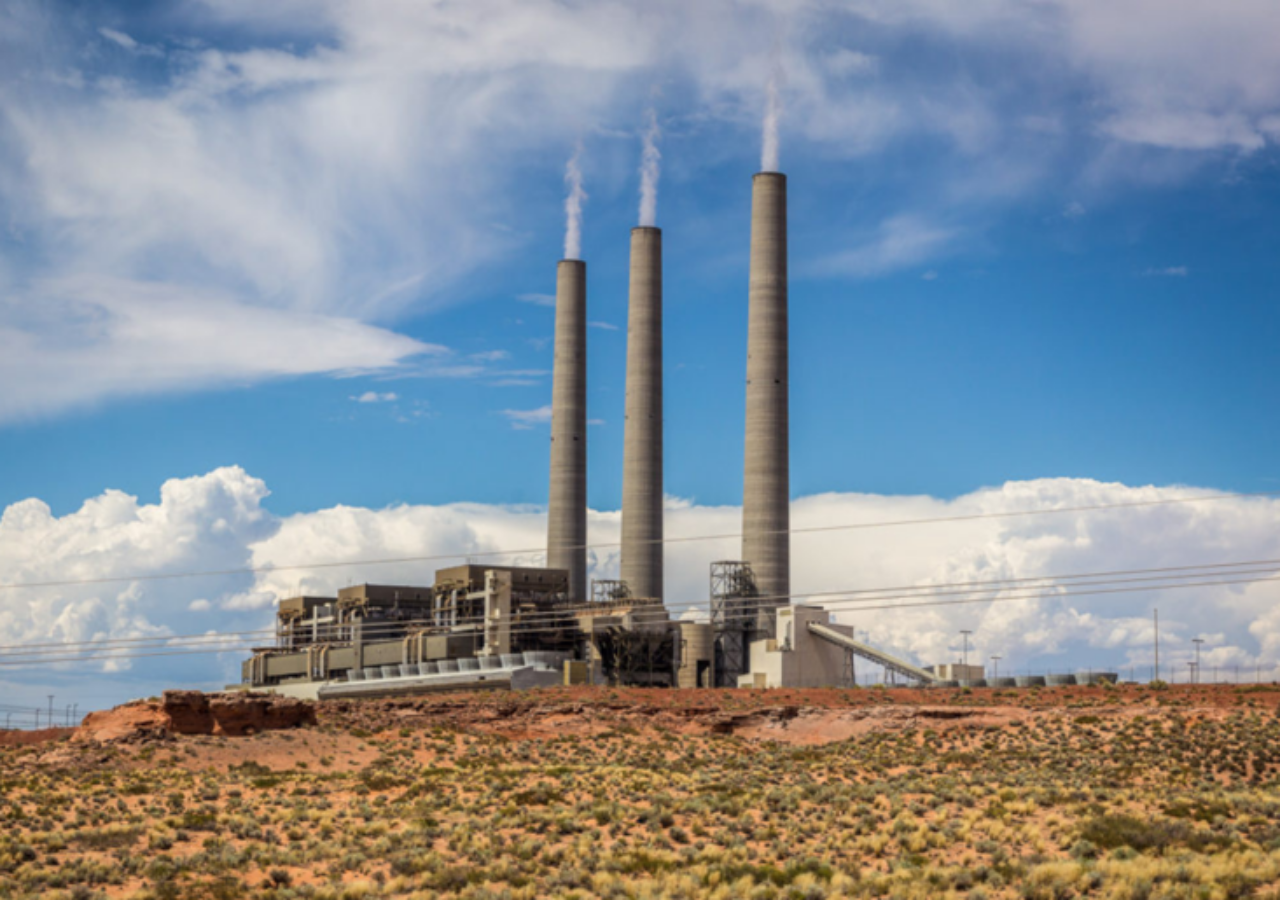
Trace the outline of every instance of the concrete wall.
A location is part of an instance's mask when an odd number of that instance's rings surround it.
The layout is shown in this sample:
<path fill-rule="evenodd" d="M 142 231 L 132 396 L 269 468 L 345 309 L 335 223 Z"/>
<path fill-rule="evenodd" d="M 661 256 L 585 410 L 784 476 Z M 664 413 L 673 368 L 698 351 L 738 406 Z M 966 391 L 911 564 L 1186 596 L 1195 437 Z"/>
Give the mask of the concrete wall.
<path fill-rule="evenodd" d="M 586 573 L 587 511 L 586 480 L 586 347 L 587 337 L 585 263 L 578 260 L 562 260 L 558 265 L 552 399 L 550 480 L 548 510 L 548 567 L 568 570 L 568 600 L 581 603 L 590 600 Z"/>
<path fill-rule="evenodd" d="M 621 542 L 621 576 L 633 597 L 662 599 L 663 595 L 663 383 L 662 354 L 662 248 L 660 228 L 642 227 L 632 229 L 628 323 Z"/>
<path fill-rule="evenodd" d="M 986 677 L 985 668 L 980 665 L 965 665 L 958 663 L 949 663 L 930 666 L 926 669 L 944 680 L 978 680 Z"/>
<path fill-rule="evenodd" d="M 811 634 L 806 627 L 809 622 L 816 622 L 848 636 L 853 636 L 851 627 L 830 623 L 830 613 L 820 607 L 796 606 L 776 610 L 776 638 L 751 643 L 749 671 L 739 678 L 739 687 L 814 687 L 841 686 L 844 681 L 845 654 L 842 649 Z"/>
<path fill-rule="evenodd" d="M 760 173 L 754 176 L 750 260 L 743 523 L 743 559 L 751 565 L 759 595 L 786 605 L 790 591 L 789 478 L 789 394 L 788 273 L 785 175 L 777 173 Z"/>

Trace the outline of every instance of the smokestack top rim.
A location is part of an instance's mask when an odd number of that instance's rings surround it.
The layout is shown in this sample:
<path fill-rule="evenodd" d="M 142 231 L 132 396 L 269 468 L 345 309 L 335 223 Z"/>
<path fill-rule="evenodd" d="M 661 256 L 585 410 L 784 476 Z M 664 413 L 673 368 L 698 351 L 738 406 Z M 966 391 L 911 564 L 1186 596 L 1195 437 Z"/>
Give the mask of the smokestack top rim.
<path fill-rule="evenodd" d="M 586 261 L 581 259 L 571 258 L 565 258 L 558 261 L 558 266 L 564 266 L 566 265 L 584 267 L 586 266 Z"/>
<path fill-rule="evenodd" d="M 634 234 L 638 232 L 645 233 L 651 232 L 660 234 L 662 230 L 661 227 L 655 226 L 635 226 L 630 230 Z"/>
<path fill-rule="evenodd" d="M 764 178 L 786 180 L 786 174 L 779 171 L 761 171 L 753 174 L 753 180 Z"/>

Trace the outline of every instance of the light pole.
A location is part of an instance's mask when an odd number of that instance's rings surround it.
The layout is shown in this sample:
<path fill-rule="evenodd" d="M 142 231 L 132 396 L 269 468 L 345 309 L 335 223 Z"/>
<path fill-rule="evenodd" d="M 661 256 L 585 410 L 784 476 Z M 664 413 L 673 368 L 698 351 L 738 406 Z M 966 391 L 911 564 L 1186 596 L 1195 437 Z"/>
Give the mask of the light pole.
<path fill-rule="evenodd" d="M 963 664 L 966 669 L 966 678 L 967 676 L 967 666 L 968 638 L 972 633 L 972 630 L 961 630 L 963 642 Z"/>
<path fill-rule="evenodd" d="M 1196 648 L 1195 669 L 1195 683 L 1199 684 L 1200 676 L 1200 647 L 1204 642 L 1204 640 L 1200 638 L 1194 638 L 1193 642 Z"/>
<path fill-rule="evenodd" d="M 996 655 L 992 655 L 991 659 L 993 662 L 993 680 L 998 679 L 998 663 L 1003 657 Z"/>

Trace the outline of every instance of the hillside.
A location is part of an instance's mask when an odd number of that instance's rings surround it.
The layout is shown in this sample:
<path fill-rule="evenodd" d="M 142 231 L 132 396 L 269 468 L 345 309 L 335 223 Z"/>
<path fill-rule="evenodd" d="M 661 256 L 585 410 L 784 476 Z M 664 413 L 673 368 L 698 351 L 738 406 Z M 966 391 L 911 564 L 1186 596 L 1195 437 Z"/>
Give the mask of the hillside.
<path fill-rule="evenodd" d="M 154 703 L 125 707 L 67 736 L 0 749 L 0 896 L 25 897 L 693 897 L 1206 897 L 1275 896 L 1280 880 L 1280 803 L 1274 790 L 1280 765 L 1280 688 L 1224 686 L 1021 690 L 855 690 L 736 692 L 569 689 L 361 703 L 322 703 L 295 717 L 236 718 L 238 737 Z M 180 707 L 223 703 L 181 695 Z"/>

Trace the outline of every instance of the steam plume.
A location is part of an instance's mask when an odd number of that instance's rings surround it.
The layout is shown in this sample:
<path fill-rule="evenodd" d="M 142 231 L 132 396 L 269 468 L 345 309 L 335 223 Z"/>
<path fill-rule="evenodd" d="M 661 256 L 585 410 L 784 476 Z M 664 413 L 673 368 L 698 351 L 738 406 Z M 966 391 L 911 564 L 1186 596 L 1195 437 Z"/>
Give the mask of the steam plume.
<path fill-rule="evenodd" d="M 766 88 L 766 108 L 763 123 L 761 171 L 776 172 L 779 168 L 779 120 L 781 115 L 780 82 L 782 78 L 781 63 L 775 59 Z"/>
<path fill-rule="evenodd" d="M 581 230 L 582 206 L 587 197 L 582 185 L 582 175 L 579 163 L 583 145 L 579 142 L 567 164 L 564 178 L 569 191 L 565 201 L 566 225 L 564 259 L 579 259 L 581 255 Z"/>
<path fill-rule="evenodd" d="M 656 144 L 661 134 L 655 109 L 648 110 L 649 124 L 643 136 L 643 145 L 641 171 L 639 224 L 643 227 L 654 227 L 656 223 L 656 207 L 661 155 Z"/>

